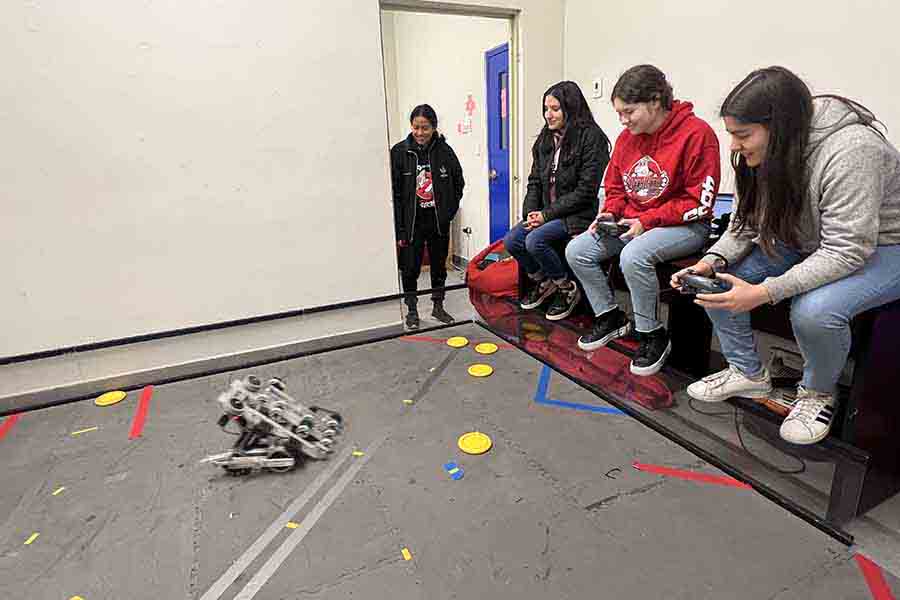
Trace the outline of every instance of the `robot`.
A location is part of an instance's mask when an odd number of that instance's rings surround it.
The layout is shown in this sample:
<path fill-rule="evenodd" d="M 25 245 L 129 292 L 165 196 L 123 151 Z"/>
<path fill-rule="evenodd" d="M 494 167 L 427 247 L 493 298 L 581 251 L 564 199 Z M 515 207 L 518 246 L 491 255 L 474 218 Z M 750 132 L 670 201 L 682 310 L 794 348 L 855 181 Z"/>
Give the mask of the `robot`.
<path fill-rule="evenodd" d="M 224 412 L 217 423 L 225 432 L 238 437 L 232 449 L 226 452 L 209 456 L 201 461 L 222 467 L 228 474 L 238 476 L 261 470 L 283 473 L 296 468 L 307 458 L 324 459 L 333 451 L 334 440 L 343 430 L 342 418 L 338 413 L 318 407 L 306 407 L 287 393 L 284 381 L 273 377 L 264 386 L 258 377 L 250 375 L 243 379 L 233 381 L 228 389 L 217 398 Z"/>

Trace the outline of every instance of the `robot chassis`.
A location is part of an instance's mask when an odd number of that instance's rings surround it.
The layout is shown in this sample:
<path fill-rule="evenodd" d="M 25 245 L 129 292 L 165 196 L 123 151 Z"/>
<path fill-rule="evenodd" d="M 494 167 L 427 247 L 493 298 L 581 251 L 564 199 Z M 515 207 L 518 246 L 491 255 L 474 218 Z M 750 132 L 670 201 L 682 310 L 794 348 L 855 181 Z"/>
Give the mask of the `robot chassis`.
<path fill-rule="evenodd" d="M 251 375 L 243 379 L 232 381 L 230 387 L 217 398 L 224 412 L 217 422 L 224 432 L 239 436 L 232 449 L 226 452 L 209 456 L 201 461 L 223 467 L 230 475 L 243 475 L 263 469 L 278 473 L 290 471 L 303 462 L 304 458 L 325 459 L 333 450 L 334 438 L 343 431 L 342 418 L 338 413 L 314 406 L 308 408 L 286 393 L 286 385 L 281 379 L 272 378 L 264 386 L 258 377 Z M 240 431 L 228 430 L 233 423 Z"/>

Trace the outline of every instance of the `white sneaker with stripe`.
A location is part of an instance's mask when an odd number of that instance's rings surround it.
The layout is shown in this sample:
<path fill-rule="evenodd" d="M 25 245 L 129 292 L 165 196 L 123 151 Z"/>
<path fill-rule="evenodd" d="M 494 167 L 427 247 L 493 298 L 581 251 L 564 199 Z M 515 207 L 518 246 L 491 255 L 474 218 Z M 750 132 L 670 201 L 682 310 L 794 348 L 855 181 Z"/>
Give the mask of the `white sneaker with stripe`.
<path fill-rule="evenodd" d="M 802 386 L 798 386 L 797 397 L 793 408 L 781 425 L 780 432 L 782 439 L 789 442 L 802 445 L 814 444 L 826 438 L 831 427 L 835 406 L 833 395 L 808 390 Z"/>

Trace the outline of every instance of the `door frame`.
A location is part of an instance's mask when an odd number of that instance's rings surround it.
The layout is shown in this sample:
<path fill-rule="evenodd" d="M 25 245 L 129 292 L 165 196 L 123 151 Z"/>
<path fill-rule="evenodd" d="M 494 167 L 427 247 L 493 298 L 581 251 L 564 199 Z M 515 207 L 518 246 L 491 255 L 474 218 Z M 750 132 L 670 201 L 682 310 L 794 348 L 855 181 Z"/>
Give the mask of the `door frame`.
<path fill-rule="evenodd" d="M 520 150 L 524 133 L 522 121 L 519 116 L 522 82 L 519 70 L 521 55 L 520 10 L 508 7 L 473 5 L 425 0 L 379 0 L 379 14 L 384 11 L 426 13 L 501 19 L 508 21 L 510 34 L 509 43 L 509 90 L 508 107 L 511 126 L 509 146 L 510 153 L 509 168 L 510 185 L 509 204 L 509 227 L 518 220 L 518 208 L 522 195 L 520 187 L 522 181 L 521 166 L 526 159 Z M 387 106 L 385 116 L 387 120 Z"/>

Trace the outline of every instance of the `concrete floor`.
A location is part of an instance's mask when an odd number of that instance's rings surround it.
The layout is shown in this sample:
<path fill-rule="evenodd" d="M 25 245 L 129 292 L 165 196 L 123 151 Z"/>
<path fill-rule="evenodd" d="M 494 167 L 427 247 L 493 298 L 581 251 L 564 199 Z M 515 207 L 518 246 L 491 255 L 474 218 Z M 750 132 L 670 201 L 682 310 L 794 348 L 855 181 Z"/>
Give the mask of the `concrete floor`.
<path fill-rule="evenodd" d="M 233 441 L 218 429 L 215 396 L 242 371 L 155 387 L 142 436 L 129 441 L 138 393 L 107 409 L 83 402 L 23 414 L 0 442 L 0 573 L 5 599 L 217 598 L 517 598 L 872 598 L 851 550 L 750 490 L 653 474 L 632 468 L 634 461 L 713 475 L 716 471 L 680 447 L 626 416 L 557 408 L 532 402 L 542 364 L 507 346 L 488 358 L 436 342 L 398 339 L 269 365 L 251 371 L 263 377 L 282 376 L 297 398 L 339 410 L 347 421 L 347 432 L 333 457 L 289 473 L 232 478 L 198 461 Z M 456 449 L 457 436 L 474 428 L 490 434 L 495 446 L 484 456 L 466 456 Z M 550 381 L 551 398 L 601 406 L 599 399 L 556 375 Z M 477 325 L 462 325 L 433 336 L 465 335 L 475 342 L 494 339 Z M 496 372 L 486 379 L 470 378 L 465 369 L 476 361 L 491 364 Z M 464 469 L 464 479 L 453 481 L 442 464 L 453 460 Z M 269 530 L 273 538 L 256 555 L 247 551 Z M 900 592 L 900 581 L 885 571 L 887 585 Z M 236 580 L 222 579 L 232 565 Z M 364 456 L 348 456 L 350 449 L 363 449 Z M 98 427 L 74 437 L 71 432 Z"/>

